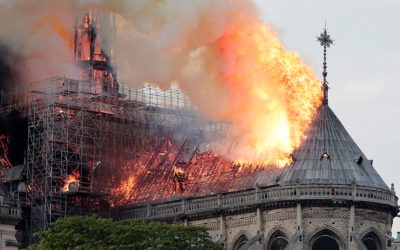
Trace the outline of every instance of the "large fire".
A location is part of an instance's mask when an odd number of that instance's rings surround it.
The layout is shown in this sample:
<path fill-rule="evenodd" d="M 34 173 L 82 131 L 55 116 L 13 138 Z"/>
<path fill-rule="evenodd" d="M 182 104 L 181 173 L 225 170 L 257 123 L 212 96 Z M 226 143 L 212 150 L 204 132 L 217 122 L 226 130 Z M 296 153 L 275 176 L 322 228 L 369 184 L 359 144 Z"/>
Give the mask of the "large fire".
<path fill-rule="evenodd" d="M 316 77 L 308 66 L 304 64 L 296 53 L 286 51 L 273 32 L 271 28 L 259 22 L 255 21 L 227 30 L 217 42 L 216 49 L 222 63 L 221 77 L 229 98 L 227 108 L 221 117 L 233 124 L 234 129 L 228 137 L 228 141 L 235 138 L 237 145 L 228 154 L 233 160 L 256 162 L 260 161 L 281 166 L 289 164 L 291 160 L 290 155 L 300 144 L 317 108 L 321 103 L 322 98 L 321 83 Z"/>
<path fill-rule="evenodd" d="M 189 196 L 199 196 L 231 191 L 253 188 L 256 183 L 260 185 L 269 185 L 275 182 L 279 175 L 285 169 L 261 164 L 239 163 L 235 163 L 211 151 L 200 152 L 196 147 L 186 147 L 174 142 L 168 137 L 163 140 L 146 151 L 141 153 L 139 158 L 135 160 L 129 161 L 122 167 L 123 176 L 122 183 L 112 190 L 111 202 L 112 206 L 119 206 L 129 204 L 135 202 L 144 202 L 154 200 L 167 199 L 172 197 Z"/>
<path fill-rule="evenodd" d="M 212 118 L 229 122 L 233 127 L 216 151 L 232 160 L 251 162 L 264 162 L 282 166 L 290 163 L 290 153 L 298 146 L 311 119 L 322 98 L 321 84 L 307 65 L 303 63 L 297 54 L 287 51 L 269 26 L 263 23 L 260 19 L 254 2 L 249 0 L 229 1 L 214 1 L 194 0 L 189 4 L 182 4 L 178 1 L 114 1 L 110 4 L 106 1 L 74 1 L 40 4 L 42 0 L 37 0 L 26 4 L 2 5 L 1 15 L 9 23 L 21 23 L 20 30 L 30 29 L 30 32 L 17 32 L 18 36 L 14 37 L 16 29 L 12 28 L 0 32 L 0 37 L 18 41 L 31 41 L 31 38 L 21 39 L 20 34 L 33 34 L 45 40 L 24 46 L 17 43 L 18 47 L 28 47 L 32 50 L 29 55 L 41 54 L 51 66 L 62 65 L 47 59 L 59 55 L 48 49 L 53 47 L 71 52 L 71 40 L 75 41 L 74 54 L 75 63 L 84 68 L 83 78 L 94 80 L 108 79 L 111 86 L 102 87 L 104 91 L 117 92 L 118 88 L 113 67 L 117 68 L 121 75 L 133 84 L 143 84 L 149 81 L 165 90 L 175 81 L 199 109 Z M 30 8 L 40 8 L 39 15 L 15 14 Z M 28 15 L 33 24 L 13 21 L 15 16 Z M 31 66 L 41 65 L 40 69 L 26 71 L 37 72 L 47 70 L 46 75 L 54 73 L 35 61 Z M 210 65 L 190 64 L 192 58 L 205 62 Z M 201 71 L 199 77 L 184 77 Z M 75 34 L 67 30 L 75 24 Z M 84 14 L 79 17 L 75 17 L 77 13 Z M 48 46 L 54 39 L 54 45 Z M 83 13 L 83 8 L 90 11 Z M 114 53 L 116 58 L 110 59 Z M 229 150 L 224 149 L 229 144 Z M 200 53 L 206 51 L 211 53 Z"/>
<path fill-rule="evenodd" d="M 189 161 L 176 165 L 179 150 L 173 147 L 169 141 L 160 152 L 155 148 L 146 152 L 135 162 L 128 162 L 124 167 L 124 173 L 130 173 L 122 181 L 119 187 L 113 190 L 113 204 L 118 205 L 149 200 L 164 199 L 179 195 L 193 196 L 251 188 L 257 183 L 261 185 L 279 176 L 282 167 L 290 165 L 293 159 L 291 154 L 298 148 L 305 137 L 305 132 L 311 123 L 317 109 L 322 102 L 322 92 L 321 83 L 311 70 L 299 57 L 296 53 L 286 51 L 270 27 L 257 20 L 253 20 L 228 29 L 223 34 L 211 47 L 220 67 L 218 82 L 225 91 L 225 109 L 219 110 L 215 118 L 229 123 L 231 128 L 213 149 L 202 153 L 195 151 Z"/>
<path fill-rule="evenodd" d="M 62 192 L 69 192 L 78 191 L 80 180 L 80 174 L 78 170 L 74 170 L 64 179 L 63 183 Z"/>
<path fill-rule="evenodd" d="M 136 153 L 141 154 L 133 161 L 128 160 L 115 175 L 122 175 L 120 186 L 112 188 L 113 203 L 119 205 L 135 201 L 166 198 L 179 194 L 196 195 L 222 191 L 230 191 L 253 186 L 260 176 L 271 172 L 270 178 L 274 178 L 281 168 L 292 163 L 291 153 L 300 145 L 318 107 L 322 101 L 321 83 L 306 64 L 295 53 L 287 51 L 269 26 L 265 24 L 258 18 L 252 1 L 191 1 L 189 5 L 174 0 L 160 1 L 75 1 L 54 1 L 50 4 L 39 4 L 43 0 L 37 0 L 25 5 L 1 5 L 0 15 L 4 23 L 16 24 L 0 31 L 0 35 L 15 51 L 24 46 L 26 55 L 28 72 L 36 72 L 24 77 L 30 79 L 42 75 L 65 73 L 71 64 L 56 63 L 70 60 L 69 53 L 74 49 L 74 67 L 70 74 L 76 74 L 76 65 L 80 66 L 82 79 L 99 81 L 102 93 L 117 94 L 118 88 L 114 67 L 132 84 L 142 84 L 150 82 L 166 90 L 174 81 L 187 94 L 195 106 L 210 118 L 230 124 L 230 128 L 217 143 L 213 142 L 211 150 L 200 152 L 195 149 L 189 161 L 179 161 L 181 150 L 169 139 L 162 142 L 161 150 L 158 146 Z M 64 181 L 61 186 L 63 193 L 79 189 L 80 173 L 73 171 Z M 72 27 L 74 18 L 80 9 L 97 9 L 102 12 L 97 18 L 89 12 L 80 17 L 75 25 L 75 34 L 64 27 Z M 100 18 L 111 12 L 115 13 L 116 25 L 112 16 L 110 25 L 103 25 Z M 30 16 L 27 11 L 41 13 L 61 13 L 40 18 L 36 15 Z M 102 108 L 96 111 L 105 115 L 114 115 L 113 111 Z M 74 114 L 60 108 L 59 114 L 68 117 Z M 190 63 L 193 58 L 210 65 Z M 15 17 L 25 17 L 27 22 L 15 21 Z M 30 46 L 25 46 L 19 41 L 27 41 Z M 70 46 L 70 40 L 74 40 L 74 48 Z M 46 8 L 40 11 L 33 11 L 36 8 Z M 44 58 L 38 62 L 37 55 Z M 110 60 L 115 51 L 116 57 Z"/>

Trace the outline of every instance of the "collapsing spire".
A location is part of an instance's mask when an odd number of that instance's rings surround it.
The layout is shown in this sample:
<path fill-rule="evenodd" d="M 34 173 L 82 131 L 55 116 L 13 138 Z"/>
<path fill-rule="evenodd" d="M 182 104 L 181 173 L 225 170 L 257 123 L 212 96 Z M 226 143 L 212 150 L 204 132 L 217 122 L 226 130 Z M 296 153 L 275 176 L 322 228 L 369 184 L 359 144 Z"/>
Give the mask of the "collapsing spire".
<path fill-rule="evenodd" d="M 326 25 L 326 23 L 323 31 L 317 39 L 323 47 L 324 49 L 324 53 L 323 72 L 323 87 L 324 97 L 323 101 L 324 105 L 327 105 L 328 103 L 328 83 L 326 79 L 327 75 L 327 67 L 326 54 L 327 48 L 329 48 L 333 43 L 333 41 L 327 31 Z"/>
<path fill-rule="evenodd" d="M 116 72 L 114 68 L 112 59 L 113 53 L 112 43 L 106 44 L 98 33 L 98 28 L 105 28 L 111 30 L 115 30 L 115 21 L 113 15 L 102 15 L 92 10 L 87 12 L 80 18 L 76 18 L 74 41 L 74 58 L 75 62 L 82 70 L 82 80 L 87 80 L 96 82 L 101 92 L 106 94 L 117 95 L 119 89 Z"/>

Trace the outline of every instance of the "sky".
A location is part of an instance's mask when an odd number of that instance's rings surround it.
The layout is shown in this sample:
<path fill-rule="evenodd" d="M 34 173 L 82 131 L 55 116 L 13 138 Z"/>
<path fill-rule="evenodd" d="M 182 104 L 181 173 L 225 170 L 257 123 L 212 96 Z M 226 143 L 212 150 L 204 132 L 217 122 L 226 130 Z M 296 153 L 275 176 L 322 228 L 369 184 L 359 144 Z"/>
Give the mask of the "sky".
<path fill-rule="evenodd" d="M 340 0 L 255 0 L 259 6 L 262 18 L 273 27 L 288 50 L 296 51 L 300 56 L 321 78 L 323 54 L 316 38 L 323 29 L 326 20 L 328 31 L 334 39 L 334 46 L 328 49 L 328 81 L 330 85 L 329 104 L 352 137 L 367 157 L 372 160 L 375 168 L 390 188 L 392 182 L 400 195 L 400 177 L 398 169 L 400 165 L 397 157 L 400 156 L 400 105 L 399 101 L 400 83 L 400 34 L 398 25 L 400 25 L 400 0 L 354 0 L 350 1 Z M 396 218 L 392 227 L 393 237 L 400 229 L 400 219 Z"/>

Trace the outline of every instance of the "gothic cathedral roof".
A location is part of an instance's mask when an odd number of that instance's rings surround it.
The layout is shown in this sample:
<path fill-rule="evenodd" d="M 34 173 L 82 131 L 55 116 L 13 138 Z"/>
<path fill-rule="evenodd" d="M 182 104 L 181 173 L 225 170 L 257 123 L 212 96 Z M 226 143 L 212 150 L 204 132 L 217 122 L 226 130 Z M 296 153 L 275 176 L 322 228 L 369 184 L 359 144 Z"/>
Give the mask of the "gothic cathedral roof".
<path fill-rule="evenodd" d="M 293 165 L 285 169 L 281 175 L 280 180 L 280 185 L 319 184 L 352 184 L 389 190 L 387 186 L 374 168 L 371 161 L 366 157 L 354 141 L 331 109 L 327 104 L 322 104 L 318 110 L 316 116 L 306 134 L 306 138 L 298 149 L 294 152 L 293 156 L 295 160 Z"/>

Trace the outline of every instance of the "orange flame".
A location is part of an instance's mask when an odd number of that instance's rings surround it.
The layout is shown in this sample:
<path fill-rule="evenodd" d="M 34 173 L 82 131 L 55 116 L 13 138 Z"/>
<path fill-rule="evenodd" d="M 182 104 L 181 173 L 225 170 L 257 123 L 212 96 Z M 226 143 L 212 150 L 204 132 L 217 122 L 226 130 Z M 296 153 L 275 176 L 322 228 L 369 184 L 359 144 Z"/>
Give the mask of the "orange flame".
<path fill-rule="evenodd" d="M 137 177 L 145 171 L 145 166 L 143 165 L 137 165 L 133 162 L 132 161 L 128 161 L 124 167 L 123 166 L 122 171 L 127 172 L 127 174 L 125 178 L 121 183 L 120 185 L 115 188 L 114 187 L 111 191 L 113 199 L 111 203 L 112 208 L 118 204 L 123 204 L 123 203 L 131 200 L 135 190 L 137 183 Z"/>
<path fill-rule="evenodd" d="M 217 151 L 230 158 L 234 163 L 212 152 L 197 154 L 185 169 L 169 165 L 167 160 L 162 160 L 174 151 L 155 148 L 149 152 L 143 152 L 136 164 L 128 163 L 124 168 L 124 173 L 130 173 L 113 192 L 114 205 L 126 204 L 130 202 L 163 199 L 177 195 L 170 187 L 173 178 L 170 172 L 183 175 L 187 180 L 184 191 L 185 195 L 192 196 L 220 191 L 233 191 L 253 185 L 260 172 L 275 175 L 280 171 L 279 167 L 290 165 L 293 160 L 291 154 L 305 138 L 305 133 L 322 101 L 321 83 L 308 66 L 304 64 L 296 53 L 287 52 L 269 27 L 256 20 L 226 30 L 221 38 L 213 45 L 216 57 L 220 63 L 220 83 L 225 91 L 226 108 L 217 114 L 217 118 L 232 123 L 232 130 L 228 131 Z M 160 159 L 149 162 L 149 158 Z"/>
<path fill-rule="evenodd" d="M 290 164 L 291 160 L 290 154 L 299 146 L 304 137 L 305 132 L 312 120 L 317 108 L 321 103 L 322 97 L 321 84 L 308 66 L 304 64 L 296 53 L 286 51 L 273 32 L 271 28 L 255 20 L 227 30 L 217 43 L 215 49 L 223 65 L 220 76 L 225 88 L 228 102 L 227 109 L 221 114 L 221 118 L 233 124 L 233 129 L 228 136 L 231 144 L 237 144 L 225 153 L 235 160 L 242 162 L 262 162 L 282 166 Z"/>
<path fill-rule="evenodd" d="M 177 175 L 181 175 L 185 174 L 185 172 L 183 168 L 178 167 L 174 165 L 173 168 L 174 174 Z"/>
<path fill-rule="evenodd" d="M 62 192 L 77 191 L 77 190 L 79 186 L 80 180 L 79 182 L 80 176 L 80 174 L 78 170 L 74 170 L 70 175 L 68 175 L 66 179 L 64 179 L 63 183 Z M 74 190 L 71 189 L 71 185 L 74 185 Z"/>
<path fill-rule="evenodd" d="M 1 164 L 6 167 L 11 167 L 12 165 L 8 157 L 8 152 L 7 137 L 5 135 L 1 135 L 0 133 L 0 147 L 2 155 L 1 153 L 0 158 L 0 164 Z"/>
<path fill-rule="evenodd" d="M 3 176 L 4 174 L 4 169 L 11 168 L 12 166 L 12 164 L 8 156 L 8 151 L 7 138 L 5 135 L 1 135 L 0 133 L 0 165 L 1 165 L 5 168 L 0 170 L 0 176 Z"/>

